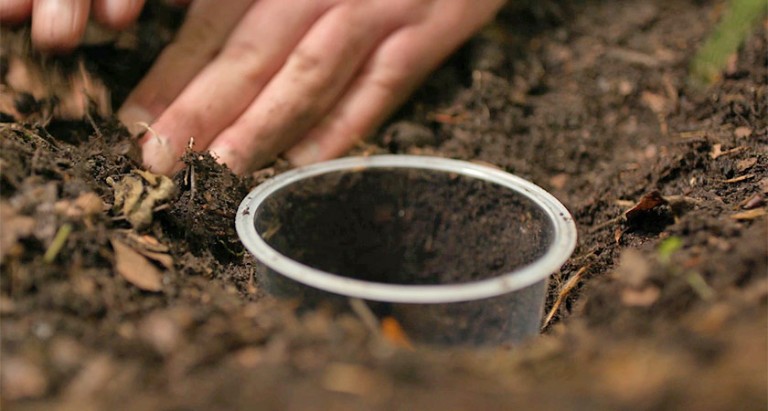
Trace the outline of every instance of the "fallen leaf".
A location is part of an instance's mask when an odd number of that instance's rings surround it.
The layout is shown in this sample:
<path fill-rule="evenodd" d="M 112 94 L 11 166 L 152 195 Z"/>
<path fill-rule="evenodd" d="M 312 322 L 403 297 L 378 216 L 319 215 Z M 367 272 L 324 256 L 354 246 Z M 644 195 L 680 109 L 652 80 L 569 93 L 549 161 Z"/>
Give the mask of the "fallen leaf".
<path fill-rule="evenodd" d="M 168 254 L 169 247 L 161 243 L 154 237 L 150 235 L 141 235 L 132 230 L 124 230 L 124 236 L 119 237 L 135 251 L 150 259 L 159 263 L 168 269 L 173 269 L 174 261 L 172 256 Z"/>
<path fill-rule="evenodd" d="M 764 208 L 757 208 L 754 209 L 738 213 L 731 215 L 730 218 L 737 220 L 751 220 L 759 218 L 768 214 Z"/>
<path fill-rule="evenodd" d="M 652 193 L 644 195 L 636 205 L 624 213 L 624 215 L 628 222 L 631 222 L 641 217 L 641 216 L 658 207 L 668 203 L 666 199 L 657 191 L 650 192 Z"/>
<path fill-rule="evenodd" d="M 155 252 L 165 253 L 169 251 L 169 247 L 167 245 L 163 244 L 153 236 L 147 234 L 141 235 L 131 230 L 126 230 L 125 232 L 127 240 L 142 249 Z"/>
<path fill-rule="evenodd" d="M 142 290 L 156 292 L 162 290 L 162 272 L 144 256 L 126 244 L 114 238 L 111 241 L 115 254 L 115 269 L 124 279 Z"/>
<path fill-rule="evenodd" d="M 141 249 L 136 251 L 148 258 L 159 263 L 163 266 L 168 269 L 172 269 L 174 265 L 174 260 L 172 256 L 166 253 L 157 252 Z"/>
<path fill-rule="evenodd" d="M 756 158 L 758 157 L 752 157 L 750 158 L 744 159 L 737 161 L 736 165 L 736 169 L 740 172 L 743 172 L 757 164 L 758 159 Z"/>

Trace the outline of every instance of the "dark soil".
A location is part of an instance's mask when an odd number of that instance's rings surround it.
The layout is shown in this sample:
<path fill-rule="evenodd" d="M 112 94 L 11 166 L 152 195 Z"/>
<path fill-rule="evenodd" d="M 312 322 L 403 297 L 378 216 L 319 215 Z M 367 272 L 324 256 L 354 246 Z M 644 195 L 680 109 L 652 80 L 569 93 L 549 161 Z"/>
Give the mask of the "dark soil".
<path fill-rule="evenodd" d="M 359 311 L 335 313 L 327 309 L 297 310 L 295 302 L 269 298 L 254 277 L 254 263 L 239 245 L 233 226 L 236 206 L 250 187 L 287 168 L 282 163 L 242 180 L 203 155 L 190 153 L 171 190 L 160 178 L 142 174 L 130 136 L 108 113 L 105 100 L 93 102 L 84 121 L 64 119 L 65 94 L 18 91 L 4 84 L 11 65 L 4 64 L 0 124 L 0 238 L 1 398 L 3 409 L 496 409 L 764 409 L 768 399 L 768 228 L 765 199 L 768 194 L 768 70 L 766 66 L 766 23 L 757 28 L 724 73 L 723 81 L 704 91 L 687 86 L 686 70 L 693 53 L 721 15 L 723 3 L 676 1 L 550 2 L 509 6 L 495 23 L 456 54 L 360 152 L 430 154 L 490 163 L 533 181 L 553 193 L 573 212 L 581 236 L 575 254 L 551 280 L 543 335 L 518 346 L 481 349 L 439 348 L 416 344 L 415 350 L 383 321 L 380 328 Z M 78 68 L 77 61 L 110 91 L 112 106 L 117 106 L 178 23 L 178 14 L 153 5 L 144 15 L 133 42 L 86 48 L 58 62 L 25 53 L 16 56 L 31 65 L 37 61 L 49 78 Z M 12 34 L 3 30 L 3 60 L 14 52 Z"/>
<path fill-rule="evenodd" d="M 497 184 L 442 172 L 421 170 L 375 169 L 371 170 L 329 173 L 309 179 L 300 187 L 294 185 L 279 191 L 258 210 L 254 210 L 257 232 L 280 253 L 309 266 L 340 275 L 374 282 L 400 284 L 448 284 L 488 279 L 530 263 L 545 253 L 550 244 L 553 228 L 542 211 L 525 197 Z"/>

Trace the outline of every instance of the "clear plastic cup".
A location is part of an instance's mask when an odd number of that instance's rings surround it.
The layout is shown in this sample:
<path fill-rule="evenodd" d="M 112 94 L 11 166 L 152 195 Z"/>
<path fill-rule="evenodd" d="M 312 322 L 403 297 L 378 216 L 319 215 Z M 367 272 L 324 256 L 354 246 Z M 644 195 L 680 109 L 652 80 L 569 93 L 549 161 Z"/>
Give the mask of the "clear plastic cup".
<path fill-rule="evenodd" d="M 257 186 L 241 203 L 236 220 L 237 231 L 246 248 L 256 257 L 259 285 L 277 297 L 298 298 L 308 305 L 323 303 L 346 303 L 349 298 L 363 299 L 380 316 L 393 316 L 415 342 L 456 345 L 492 345 L 515 343 L 539 332 L 548 279 L 568 258 L 576 245 L 576 229 L 568 210 L 550 194 L 530 182 L 494 168 L 468 162 L 425 156 L 385 155 L 334 160 L 288 171 Z"/>

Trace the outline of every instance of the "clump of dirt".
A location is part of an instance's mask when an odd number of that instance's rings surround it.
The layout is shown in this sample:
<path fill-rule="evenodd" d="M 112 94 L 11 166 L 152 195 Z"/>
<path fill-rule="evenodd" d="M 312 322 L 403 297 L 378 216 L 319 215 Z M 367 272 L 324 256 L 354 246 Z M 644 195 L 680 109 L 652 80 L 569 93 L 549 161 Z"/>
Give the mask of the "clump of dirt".
<path fill-rule="evenodd" d="M 715 87 L 702 91 L 687 86 L 687 67 L 693 53 L 723 11 L 718 4 L 650 1 L 514 4 L 442 68 L 363 151 L 437 155 L 491 163 L 531 180 L 552 192 L 571 210 L 579 227 L 580 242 L 572 258 L 551 278 L 543 335 L 519 346 L 477 350 L 416 345 L 415 352 L 362 312 L 338 313 L 322 308 L 296 312 L 297 303 L 265 297 L 252 260 L 239 245 L 232 224 L 237 204 L 248 189 L 285 168 L 283 164 L 260 171 L 253 180 L 236 178 L 207 155 L 187 154 L 185 168 L 173 178 L 175 195 L 154 202 L 149 224 L 138 230 L 115 203 L 115 189 L 106 182 L 138 175 L 143 190 L 157 186 L 141 175 L 135 142 L 112 117 L 90 107 L 83 122 L 56 119 L 56 93 L 36 94 L 14 89 L 3 68 L 0 137 L 0 314 L 2 407 L 39 410 L 78 407 L 148 409 L 274 408 L 437 409 L 581 408 L 662 409 L 758 409 L 766 405 L 768 270 L 766 211 L 768 152 L 766 27 L 758 27 Z M 76 70 L 80 79 L 97 78 L 111 94 L 113 108 L 119 104 L 177 25 L 179 14 L 155 2 L 135 30 L 138 41 L 111 43 L 76 51 L 69 64 L 41 66 L 35 54 L 14 55 L 14 61 L 49 70 Z"/>

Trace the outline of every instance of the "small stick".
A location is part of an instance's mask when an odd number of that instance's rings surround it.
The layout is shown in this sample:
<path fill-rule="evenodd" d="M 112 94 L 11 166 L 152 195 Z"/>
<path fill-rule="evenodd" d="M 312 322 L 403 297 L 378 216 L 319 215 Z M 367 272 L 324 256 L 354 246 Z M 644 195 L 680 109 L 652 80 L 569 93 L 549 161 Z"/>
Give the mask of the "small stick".
<path fill-rule="evenodd" d="M 376 336 L 380 336 L 380 329 L 379 320 L 364 301 L 358 298 L 350 298 L 349 303 L 353 311 L 361 320 L 366 327 Z"/>
<path fill-rule="evenodd" d="M 65 244 L 68 237 L 71 233 L 73 228 L 71 224 L 65 222 L 58 230 L 52 242 L 46 251 L 43 257 L 43 261 L 46 263 L 52 263 L 56 257 L 62 249 Z"/>
<path fill-rule="evenodd" d="M 591 266 L 591 264 L 587 264 L 579 269 L 574 275 L 570 277 L 562 287 L 554 304 L 547 316 L 541 328 L 543 331 L 547 327 L 559 309 L 562 304 L 570 293 L 573 290 L 584 275 Z"/>

